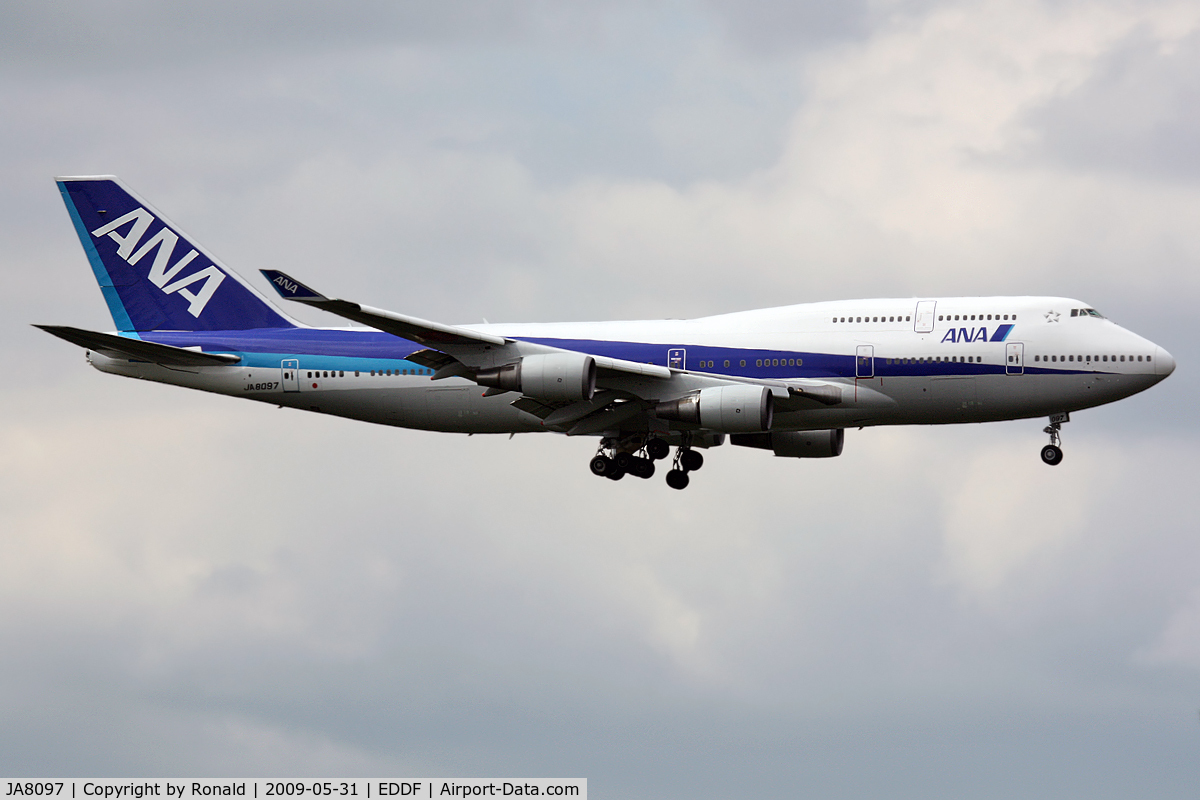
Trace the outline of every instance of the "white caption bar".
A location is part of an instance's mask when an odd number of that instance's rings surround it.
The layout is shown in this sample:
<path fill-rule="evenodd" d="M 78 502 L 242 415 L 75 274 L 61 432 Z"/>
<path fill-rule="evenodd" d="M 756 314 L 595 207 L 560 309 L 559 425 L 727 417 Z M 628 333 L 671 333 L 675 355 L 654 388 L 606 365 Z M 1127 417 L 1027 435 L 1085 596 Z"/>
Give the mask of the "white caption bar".
<path fill-rule="evenodd" d="M 434 779 L 299 781 L 256 780 L 128 779 L 74 779 L 61 781 L 0 779 L 0 798 L 60 798 L 64 800 L 143 800 L 147 798 L 177 798 L 182 799 L 233 797 L 255 800 L 262 798 L 289 800 L 316 798 L 355 798 L 359 800 L 376 800 L 380 798 L 456 798 L 511 797 L 587 798 L 587 779 Z"/>

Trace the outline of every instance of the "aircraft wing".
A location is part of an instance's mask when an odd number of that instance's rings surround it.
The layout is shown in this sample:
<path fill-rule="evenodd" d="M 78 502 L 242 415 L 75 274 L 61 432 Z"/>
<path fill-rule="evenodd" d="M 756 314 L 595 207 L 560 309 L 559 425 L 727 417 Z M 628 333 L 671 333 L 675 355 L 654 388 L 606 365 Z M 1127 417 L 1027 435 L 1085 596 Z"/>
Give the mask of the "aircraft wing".
<path fill-rule="evenodd" d="M 346 300 L 328 298 L 304 285 L 282 272 L 275 270 L 260 270 L 282 298 L 320 308 L 336 315 L 361 323 L 404 339 L 438 349 L 446 345 L 471 345 L 481 344 L 503 345 L 508 341 L 504 338 L 370 307 Z"/>
<path fill-rule="evenodd" d="M 461 374 L 442 353 L 453 355 L 455 350 L 483 345 L 504 346 L 513 340 L 457 326 L 448 325 L 366 306 L 351 301 L 328 298 L 278 270 L 260 270 L 281 297 L 323 309 L 334 314 L 423 345 L 431 349 L 409 356 L 410 360 L 438 369 L 442 376 Z M 601 356 L 592 356 L 598 369 L 663 379 L 671 378 L 673 371 L 666 367 Z"/>
<path fill-rule="evenodd" d="M 676 397 L 696 393 L 707 387 L 747 384 L 769 389 L 780 411 L 804 411 L 843 403 L 842 386 L 822 380 L 766 380 L 675 369 L 587 353 L 600 375 L 594 384 L 599 390 L 595 397 L 576 402 L 557 402 L 523 394 L 513 405 L 541 419 L 546 426 L 576 435 L 617 428 L 628 420 L 653 410 L 643 399 L 643 391 L 630 387 L 629 378 L 648 378 L 666 383 L 680 377 L 678 384 L 650 392 L 651 396 Z M 512 339 L 373 308 L 345 300 L 328 298 L 278 270 L 261 270 L 282 298 L 301 302 L 425 346 L 406 358 L 434 370 L 433 380 L 457 376 L 479 381 L 480 367 L 472 365 L 484 349 L 501 350 L 520 347 L 527 356 L 529 347 L 543 353 L 565 353 L 571 351 Z M 514 390 L 486 380 L 489 395 Z"/>
<path fill-rule="evenodd" d="M 241 361 L 241 357 L 231 354 L 209 353 L 110 334 L 96 332 L 65 326 L 34 325 L 38 328 L 67 341 L 110 357 L 125 358 L 171 366 L 214 366 L 235 364 Z"/>

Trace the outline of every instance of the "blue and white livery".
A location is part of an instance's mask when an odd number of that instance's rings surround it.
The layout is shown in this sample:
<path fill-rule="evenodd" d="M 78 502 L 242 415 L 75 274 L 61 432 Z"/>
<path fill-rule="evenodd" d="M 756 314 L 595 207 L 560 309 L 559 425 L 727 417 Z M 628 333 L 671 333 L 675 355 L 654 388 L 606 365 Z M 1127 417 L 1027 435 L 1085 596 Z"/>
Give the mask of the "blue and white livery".
<path fill-rule="evenodd" d="M 601 438 L 591 471 L 614 481 L 628 474 L 647 479 L 676 447 L 666 483 L 681 490 L 704 461 L 700 451 L 729 442 L 796 458 L 840 456 L 846 428 L 881 425 L 942 424 L 1048 417 L 1050 442 L 1040 453 L 1047 464 L 1061 463 L 1060 427 L 1073 411 L 1108 403 L 1147 389 L 1172 373 L 1176 363 L 1165 349 L 1109 321 L 1085 303 L 1062 297 L 985 297 L 882 299 L 814 303 L 681 320 L 535 324 L 446 325 L 324 296 L 281 271 L 261 271 L 280 296 L 370 327 L 314 328 L 293 319 L 112 176 L 59 178 L 57 183 L 114 321 L 116 332 L 102 333 L 61 326 L 38 326 L 87 350 L 88 361 L 102 371 L 388 425 L 461 433 L 553 432 Z"/>

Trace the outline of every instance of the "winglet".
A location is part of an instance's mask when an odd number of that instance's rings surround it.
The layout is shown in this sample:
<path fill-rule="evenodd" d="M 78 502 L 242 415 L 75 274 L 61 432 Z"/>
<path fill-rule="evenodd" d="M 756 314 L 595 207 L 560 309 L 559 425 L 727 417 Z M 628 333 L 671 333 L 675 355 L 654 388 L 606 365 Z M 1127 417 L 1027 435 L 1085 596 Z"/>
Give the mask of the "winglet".
<path fill-rule="evenodd" d="M 260 270 L 280 296 L 287 300 L 306 301 L 321 301 L 329 299 L 301 283 L 280 270 Z"/>

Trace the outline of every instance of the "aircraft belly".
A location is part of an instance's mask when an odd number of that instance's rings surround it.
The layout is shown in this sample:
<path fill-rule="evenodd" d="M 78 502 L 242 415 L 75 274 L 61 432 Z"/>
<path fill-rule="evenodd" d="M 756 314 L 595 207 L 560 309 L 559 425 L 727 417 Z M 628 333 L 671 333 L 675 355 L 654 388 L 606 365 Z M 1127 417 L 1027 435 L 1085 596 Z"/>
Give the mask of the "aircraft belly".
<path fill-rule="evenodd" d="M 170 367 L 91 354 L 93 366 L 104 372 L 169 384 L 380 424 L 436 431 L 474 433 L 503 433 L 540 431 L 544 429 L 536 418 L 522 412 L 510 405 L 519 395 L 511 393 L 484 398 L 482 387 L 458 381 L 430 386 L 427 379 L 420 379 L 424 385 L 380 388 L 348 388 L 329 379 L 331 385 L 316 390 L 284 392 L 278 381 L 278 370 L 230 367 Z M 352 380 L 348 377 L 335 380 Z"/>
<path fill-rule="evenodd" d="M 774 429 L 807 430 L 848 425 L 944 424 L 992 421 L 1036 417 L 1101 405 L 1141 391 L 1154 382 L 1151 378 L 1139 381 L 1142 376 L 1087 373 L 1074 375 L 1002 374 L 967 376 L 896 377 L 858 380 L 857 385 L 870 387 L 893 399 L 896 406 L 866 412 L 835 408 L 777 415 Z"/>
<path fill-rule="evenodd" d="M 963 376 L 959 377 L 939 377 L 929 380 L 929 389 L 931 412 L 946 421 L 955 422 L 969 421 L 978 417 L 983 408 L 977 396 L 976 376 Z"/>
<path fill-rule="evenodd" d="M 537 419 L 510 405 L 520 395 L 509 393 L 484 397 L 484 390 L 475 383 L 429 387 L 415 390 L 407 409 L 409 414 L 403 419 L 398 418 L 392 424 L 437 431 L 469 433 L 502 433 L 539 431 L 543 429 Z"/>

